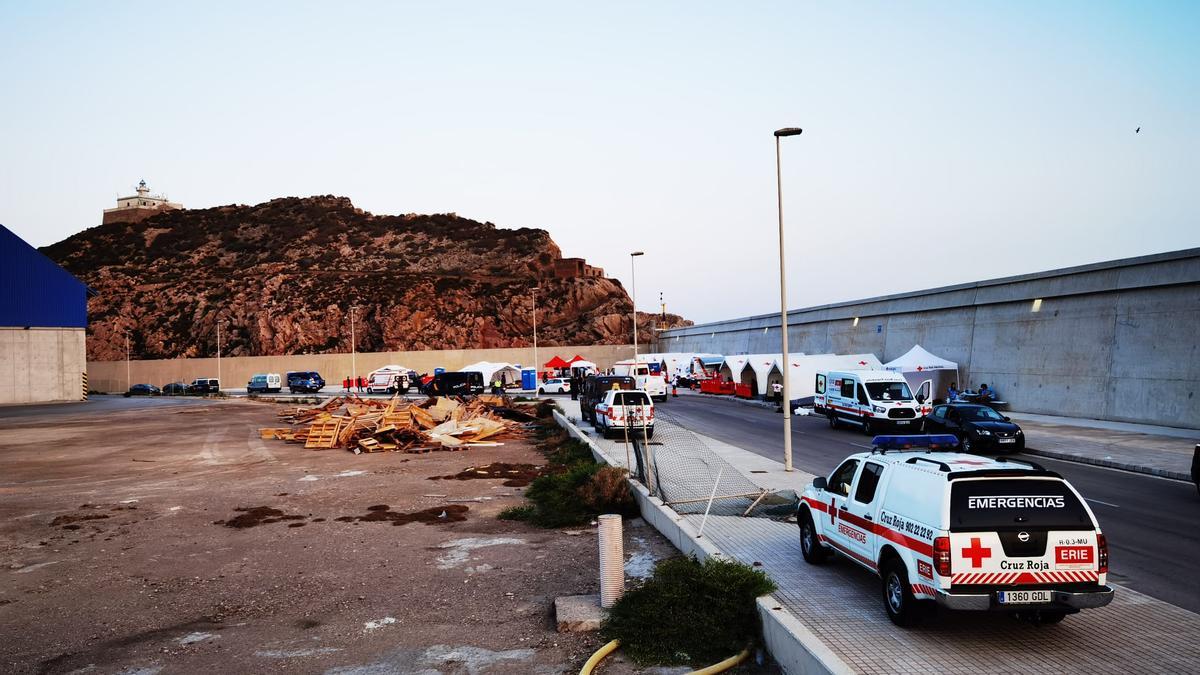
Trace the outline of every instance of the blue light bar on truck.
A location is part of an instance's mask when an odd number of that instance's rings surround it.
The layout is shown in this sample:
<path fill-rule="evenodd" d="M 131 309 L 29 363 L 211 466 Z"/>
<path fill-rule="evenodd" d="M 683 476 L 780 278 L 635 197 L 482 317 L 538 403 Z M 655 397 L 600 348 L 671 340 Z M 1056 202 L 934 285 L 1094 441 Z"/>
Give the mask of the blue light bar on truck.
<path fill-rule="evenodd" d="M 951 450 L 957 446 L 959 441 L 954 435 L 943 434 L 935 435 L 880 435 L 873 438 L 872 445 L 881 450 L 901 450 L 925 448 L 932 450 L 942 449 Z"/>

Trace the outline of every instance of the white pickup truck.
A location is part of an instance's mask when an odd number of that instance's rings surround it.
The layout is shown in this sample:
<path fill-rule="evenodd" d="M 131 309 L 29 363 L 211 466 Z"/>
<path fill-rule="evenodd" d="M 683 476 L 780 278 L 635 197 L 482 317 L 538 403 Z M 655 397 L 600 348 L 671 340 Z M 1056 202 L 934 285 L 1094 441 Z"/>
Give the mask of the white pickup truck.
<path fill-rule="evenodd" d="M 611 390 L 606 392 L 603 399 L 595 406 L 594 425 L 606 438 L 615 432 L 625 433 L 626 428 L 630 434 L 644 434 L 648 439 L 654 436 L 654 406 L 648 393 L 643 390 Z"/>
<path fill-rule="evenodd" d="M 817 477 L 801 496 L 797 512 L 802 556 L 811 564 L 818 564 L 834 552 L 881 576 L 883 604 L 890 619 L 899 626 L 913 625 L 935 603 L 950 609 L 1011 612 L 1035 624 L 1055 623 L 1082 609 L 1104 606 L 1112 601 L 1114 590 L 1107 585 L 1108 545 L 1091 510 L 1072 486 L 1059 475 L 1030 462 L 987 458 L 950 451 L 958 441 L 951 435 L 875 436 L 873 451 L 849 455 L 829 477 Z"/>

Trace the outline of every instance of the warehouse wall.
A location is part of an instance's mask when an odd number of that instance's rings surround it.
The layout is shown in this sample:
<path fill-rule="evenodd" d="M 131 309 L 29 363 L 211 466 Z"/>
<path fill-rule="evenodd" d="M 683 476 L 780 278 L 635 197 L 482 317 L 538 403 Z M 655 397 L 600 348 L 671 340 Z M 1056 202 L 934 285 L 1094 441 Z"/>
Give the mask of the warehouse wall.
<path fill-rule="evenodd" d="M 358 373 L 364 375 L 383 365 L 398 364 L 423 373 L 432 373 L 435 367 L 455 370 L 472 363 L 486 361 L 530 364 L 533 358 L 532 348 L 357 353 L 356 360 Z M 331 385 L 336 382 L 339 389 L 342 378 L 351 374 L 351 354 L 333 354 L 221 358 L 221 374 L 224 388 L 242 388 L 254 373 L 285 373 L 289 371 L 317 370 Z M 150 383 L 158 386 L 175 381 L 189 382 L 197 377 L 217 377 L 217 360 L 213 358 L 131 361 L 129 367 L 131 383 Z M 540 347 L 537 358 L 544 363 L 556 354 L 568 360 L 577 354 L 596 363 L 603 369 L 622 359 L 633 358 L 632 345 L 600 345 L 594 346 Z M 95 390 L 109 392 L 126 391 L 126 361 L 88 362 L 91 387 Z"/>
<path fill-rule="evenodd" d="M 1195 428 L 1200 428 L 1200 248 L 1182 251 L 792 311 L 789 315 L 789 348 L 796 353 L 875 353 L 884 363 L 899 356 L 916 344 L 960 364 L 960 385 L 990 384 L 1018 411 Z M 697 351 L 730 354 L 779 352 L 779 317 L 776 313 L 664 331 L 656 348 L 660 351 Z M 1033 312 L 1033 300 L 1041 298 L 1040 311 Z"/>
<path fill-rule="evenodd" d="M 81 400 L 84 394 L 82 379 L 86 368 L 85 331 L 81 328 L 24 328 L 0 327 L 0 405 L 5 404 Z"/>

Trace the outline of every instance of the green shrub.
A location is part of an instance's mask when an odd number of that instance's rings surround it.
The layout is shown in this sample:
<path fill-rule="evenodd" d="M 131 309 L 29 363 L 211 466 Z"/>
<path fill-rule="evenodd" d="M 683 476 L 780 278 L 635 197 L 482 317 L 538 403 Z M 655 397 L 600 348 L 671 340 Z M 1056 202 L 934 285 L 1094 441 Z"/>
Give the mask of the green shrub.
<path fill-rule="evenodd" d="M 530 522 L 542 527 L 552 528 L 585 523 L 591 519 L 592 514 L 580 495 L 580 488 L 588 482 L 599 468 L 598 464 L 581 462 L 564 471 L 540 477 L 534 480 L 526 492 L 526 497 L 533 503 L 534 509 Z"/>
<path fill-rule="evenodd" d="M 738 653 L 757 637 L 760 628 L 755 598 L 774 590 L 775 586 L 763 572 L 735 562 L 710 558 L 700 562 L 693 558 L 673 558 L 658 564 L 653 577 L 642 587 L 632 590 L 615 604 L 601 628 L 605 640 L 618 639 L 626 655 L 642 665 L 707 665 Z"/>
<path fill-rule="evenodd" d="M 594 457 L 589 446 L 581 440 L 571 439 L 559 445 L 546 453 L 547 458 L 551 465 L 556 465 L 570 468 L 579 463 L 595 463 Z"/>
<path fill-rule="evenodd" d="M 628 472 L 624 469 L 610 466 L 602 466 L 577 492 L 591 514 L 601 514 L 615 513 L 627 517 L 638 517 L 640 513 L 629 487 L 627 479 Z"/>
<path fill-rule="evenodd" d="M 498 519 L 506 520 L 521 521 L 526 522 L 531 520 L 535 512 L 535 508 L 529 504 L 514 506 L 503 509 L 498 515 Z"/>

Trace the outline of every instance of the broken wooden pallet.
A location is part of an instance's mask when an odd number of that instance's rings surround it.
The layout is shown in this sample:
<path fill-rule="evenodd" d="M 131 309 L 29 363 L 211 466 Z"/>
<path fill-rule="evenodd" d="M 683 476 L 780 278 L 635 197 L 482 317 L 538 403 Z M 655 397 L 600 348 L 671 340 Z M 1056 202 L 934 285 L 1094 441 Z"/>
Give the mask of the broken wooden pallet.
<path fill-rule="evenodd" d="M 305 445 L 305 449 L 331 449 L 335 447 L 342 422 L 341 418 L 331 418 L 333 419 L 314 422 L 309 428 Z"/>

